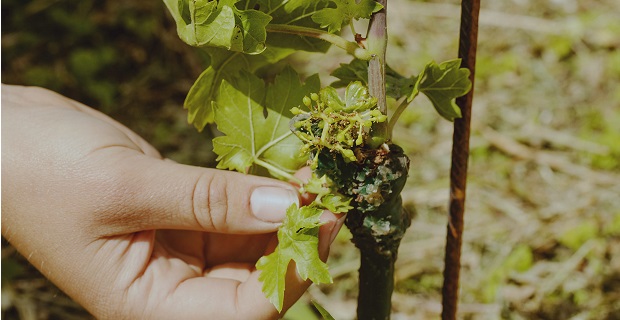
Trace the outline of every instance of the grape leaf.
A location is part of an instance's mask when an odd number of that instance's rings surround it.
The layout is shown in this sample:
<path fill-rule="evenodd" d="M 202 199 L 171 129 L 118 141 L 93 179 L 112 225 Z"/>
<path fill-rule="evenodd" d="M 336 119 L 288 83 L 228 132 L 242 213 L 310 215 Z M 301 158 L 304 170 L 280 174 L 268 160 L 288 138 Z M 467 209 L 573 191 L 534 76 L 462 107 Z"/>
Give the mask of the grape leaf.
<path fill-rule="evenodd" d="M 266 34 L 266 26 L 272 18 L 271 16 L 260 11 L 251 9 L 243 10 L 236 8 L 235 4 L 239 0 L 224 0 L 220 1 L 202 0 L 163 0 L 175 20 L 179 37 L 189 45 L 200 47 L 207 46 L 220 47 L 229 50 L 253 54 L 258 54 L 265 50 Z"/>
<path fill-rule="evenodd" d="M 225 135 L 213 139 L 214 151 L 218 156 L 218 163 L 217 168 L 235 170 L 246 173 L 252 165 L 257 164 L 269 170 L 272 175 L 283 178 L 285 174 L 291 173 L 305 163 L 306 159 L 299 152 L 302 143 L 289 131 L 289 122 L 292 117 L 290 110 L 293 106 L 297 106 L 304 96 L 316 91 L 320 86 L 318 76 L 313 76 L 307 79 L 305 85 L 301 83 L 297 74 L 292 68 L 287 67 L 276 78 L 273 84 L 267 87 L 263 81 L 249 72 L 242 71 L 230 80 L 224 79 L 221 84 L 215 102 L 215 119 L 219 130 Z"/>
<path fill-rule="evenodd" d="M 316 309 L 317 309 L 323 318 L 325 320 L 335 320 L 335 318 L 322 306 L 316 301 L 315 300 L 311 300 L 311 301 Z"/>
<path fill-rule="evenodd" d="M 219 91 L 219 87 L 223 79 L 229 79 L 235 75 L 241 70 L 253 71 L 265 65 L 274 63 L 293 53 L 295 50 L 289 49 L 268 47 L 261 55 L 247 55 L 218 48 L 205 48 L 204 50 L 209 54 L 210 60 L 210 64 L 201 74 L 190 89 L 184 103 L 184 108 L 188 110 L 188 122 L 194 125 L 199 131 L 203 130 L 207 123 L 214 123 L 214 114 L 213 110 L 216 98 Z"/>
<path fill-rule="evenodd" d="M 461 59 L 454 59 L 437 64 L 433 61 L 428 63 L 419 75 L 407 78 L 401 75 L 386 65 L 386 94 L 397 100 L 405 96 L 409 103 L 420 93 L 425 94 L 429 99 L 439 114 L 447 120 L 451 121 L 462 116 L 460 110 L 456 105 L 454 99 L 464 95 L 471 89 L 470 72 L 467 68 L 460 68 Z M 335 87 L 341 87 L 352 81 L 362 81 L 365 85 L 367 81 L 367 62 L 359 60 L 354 60 L 348 64 L 341 64 L 339 68 L 333 71 L 332 75 L 340 79 L 331 85 Z"/>
<path fill-rule="evenodd" d="M 257 261 L 256 268 L 261 271 L 259 279 L 263 284 L 263 291 L 272 304 L 281 312 L 284 298 L 286 271 L 291 260 L 295 261 L 298 274 L 305 280 L 309 279 L 315 283 L 331 283 L 332 279 L 327 266 L 319 257 L 317 248 L 318 244 L 318 231 L 321 224 L 320 219 L 323 209 L 314 205 L 299 208 L 294 203 L 287 211 L 287 215 L 282 225 L 277 232 L 278 245 L 274 252 L 267 256 L 263 256 Z"/>
<path fill-rule="evenodd" d="M 319 95 L 324 102 L 335 111 L 354 112 L 359 112 L 367 110 L 377 105 L 377 99 L 371 96 L 368 90 L 368 88 L 359 81 L 355 81 L 348 84 L 345 90 L 345 95 L 344 100 L 339 96 L 337 91 L 332 87 L 326 87 L 320 90 Z"/>
<path fill-rule="evenodd" d="M 332 181 L 325 175 L 319 178 L 314 174 L 303 187 L 305 191 L 316 195 L 315 203 L 324 207 L 334 213 L 345 213 L 354 208 L 350 204 L 351 200 L 338 193 L 335 189 L 331 187 Z"/>
<path fill-rule="evenodd" d="M 319 25 L 310 18 L 313 14 L 329 5 L 330 0 L 259 0 L 258 3 L 259 10 L 271 15 L 273 19 L 270 24 L 293 25 L 320 29 Z M 290 34 L 280 33 L 269 33 L 267 40 L 268 47 L 289 48 L 306 51 L 315 52 L 326 52 L 330 46 L 330 43 L 319 39 Z"/>
<path fill-rule="evenodd" d="M 315 194 L 318 196 L 326 194 L 331 191 L 330 185 L 332 181 L 325 175 L 319 178 L 314 172 L 312 176 L 303 186 L 303 190 L 310 193 Z"/>
<path fill-rule="evenodd" d="M 243 56 L 238 52 L 231 52 L 226 50 L 214 48 L 209 48 L 208 50 L 211 60 L 210 65 L 203 71 L 190 89 L 184 102 L 184 108 L 188 110 L 188 122 L 194 125 L 199 131 L 203 130 L 207 123 L 214 123 L 214 102 L 223 79 L 233 77 L 244 66 L 249 69 L 248 62 L 243 60 Z"/>
<path fill-rule="evenodd" d="M 207 123 L 211 123 L 214 121 L 213 112 L 213 100 L 216 89 L 217 80 L 219 73 L 211 66 L 210 66 L 202 72 L 189 91 L 184 102 L 184 108 L 188 110 L 188 123 L 193 124 L 198 131 L 202 131 Z"/>
<path fill-rule="evenodd" d="M 409 103 L 421 92 L 427 96 L 439 114 L 446 119 L 450 121 L 461 117 L 461 111 L 455 103 L 453 99 L 465 95 L 471 88 L 471 82 L 469 78 L 470 72 L 468 68 L 460 68 L 461 59 L 454 59 L 438 64 L 431 60 L 419 76 L 410 78 L 410 82 L 401 88 Z"/>
<path fill-rule="evenodd" d="M 357 20 L 361 18 L 368 19 L 373 13 L 377 12 L 384 7 L 374 0 L 363 0 L 359 1 L 353 0 L 331 0 L 336 4 L 336 8 L 325 8 L 312 15 L 312 20 L 319 24 L 321 28 L 328 27 L 328 32 L 333 33 L 340 31 L 342 27 L 342 25 L 350 23 L 353 18 Z"/>
<path fill-rule="evenodd" d="M 339 67 L 333 71 L 332 71 L 330 75 L 339 79 L 331 84 L 332 87 L 337 88 L 346 87 L 350 83 L 354 81 L 362 81 L 366 86 L 368 82 L 368 61 L 361 60 L 357 59 L 353 59 L 350 63 L 341 63 Z"/>
<path fill-rule="evenodd" d="M 347 86 L 350 82 L 357 81 L 362 81 L 363 85 L 368 85 L 368 61 L 353 59 L 349 64 L 341 63 L 339 67 L 332 72 L 331 75 L 339 79 L 330 85 L 336 88 Z M 397 100 L 402 97 L 401 88 L 409 80 L 399 74 L 388 65 L 386 65 L 385 75 L 386 77 L 386 95 Z"/>

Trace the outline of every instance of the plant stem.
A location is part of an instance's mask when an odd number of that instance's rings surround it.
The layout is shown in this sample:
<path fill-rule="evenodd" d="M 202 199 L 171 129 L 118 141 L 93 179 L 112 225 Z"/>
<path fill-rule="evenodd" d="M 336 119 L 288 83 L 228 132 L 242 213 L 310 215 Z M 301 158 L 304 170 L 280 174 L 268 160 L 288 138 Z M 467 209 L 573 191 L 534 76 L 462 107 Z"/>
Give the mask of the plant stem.
<path fill-rule="evenodd" d="M 270 32 L 293 34 L 301 36 L 306 36 L 321 39 L 343 49 L 356 58 L 362 60 L 370 60 L 372 56 L 369 51 L 361 47 L 355 42 L 349 41 L 337 35 L 329 33 L 325 31 L 317 29 L 299 26 L 280 24 L 269 24 L 265 29 Z"/>
<path fill-rule="evenodd" d="M 387 115 L 387 108 L 385 80 L 385 60 L 388 36 L 387 35 L 387 0 L 375 0 L 383 6 L 383 9 L 373 14 L 370 20 L 367 37 L 367 41 L 368 51 L 373 55 L 369 62 L 368 73 L 368 84 L 370 94 L 378 99 L 377 105 L 379 109 L 383 114 Z M 391 134 L 387 129 L 387 122 L 377 123 L 373 126 L 373 132 L 372 136 L 384 141 L 391 139 Z"/>
<path fill-rule="evenodd" d="M 377 210 L 363 214 L 359 212 L 349 212 L 345 222 L 353 236 L 352 240 L 361 253 L 361 263 L 359 271 L 359 290 L 357 314 L 359 320 L 383 320 L 390 319 L 391 307 L 391 298 L 394 287 L 394 267 L 400 242 L 407 228 L 410 224 L 410 215 L 402 206 L 402 200 L 400 193 L 406 181 L 406 174 L 394 184 L 394 196 L 380 206 Z"/>
<path fill-rule="evenodd" d="M 357 33 L 355 29 L 355 27 L 353 22 L 352 20 L 349 24 L 352 34 L 355 36 Z"/>
<path fill-rule="evenodd" d="M 304 182 L 300 179 L 296 177 L 292 174 L 281 169 L 263 160 L 256 158 L 255 157 L 254 162 L 254 163 L 264 168 L 269 170 L 270 172 L 287 180 L 302 185 Z"/>
<path fill-rule="evenodd" d="M 368 245 L 372 241 L 361 241 L 361 239 L 356 239 L 356 243 L 364 243 L 365 245 L 358 246 L 361 254 L 361 262 L 359 272 L 360 276 L 359 283 L 359 291 L 357 312 L 359 320 L 368 319 L 389 319 L 391 311 L 391 296 L 393 291 L 394 283 L 393 275 L 394 273 L 394 265 L 396 258 L 396 252 L 388 249 L 384 250 L 377 250 L 377 248 Z"/>
<path fill-rule="evenodd" d="M 403 208 L 400 194 L 405 183 L 407 175 L 405 171 L 403 176 L 393 182 L 391 196 L 376 210 L 368 212 L 350 212 L 347 217 L 346 223 L 353 236 L 352 240 L 359 249 L 361 254 L 361 263 L 359 271 L 359 290 L 357 314 L 359 320 L 383 320 L 390 319 L 391 309 L 391 298 L 394 287 L 394 266 L 397 256 L 398 247 L 406 229 L 410 224 L 410 216 Z M 373 15 L 370 21 L 367 37 L 367 46 L 373 58 L 369 61 L 368 76 L 369 93 L 377 99 L 378 108 L 383 114 L 387 115 L 385 76 L 385 59 L 387 43 L 387 22 L 386 18 L 387 0 L 377 0 L 384 8 Z M 382 123 L 374 123 L 372 130 L 372 140 L 367 142 L 372 147 L 377 148 L 390 138 L 387 121 Z M 401 148 L 396 147 L 390 153 L 397 158 L 402 157 L 404 162 L 409 163 Z"/>
<path fill-rule="evenodd" d="M 389 133 L 393 132 L 393 129 L 397 121 L 406 108 L 410 103 L 406 97 L 405 97 L 394 112 L 389 120 L 387 129 Z"/>

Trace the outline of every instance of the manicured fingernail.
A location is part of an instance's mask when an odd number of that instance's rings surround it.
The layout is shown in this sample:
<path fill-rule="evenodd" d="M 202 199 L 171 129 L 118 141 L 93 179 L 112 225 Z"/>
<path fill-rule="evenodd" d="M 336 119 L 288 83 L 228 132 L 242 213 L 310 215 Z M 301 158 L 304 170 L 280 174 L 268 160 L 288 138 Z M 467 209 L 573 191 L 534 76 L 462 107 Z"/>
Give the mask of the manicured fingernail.
<path fill-rule="evenodd" d="M 286 210 L 293 204 L 299 204 L 298 196 L 294 191 L 282 188 L 267 186 L 263 186 L 255 189 L 252 194 L 250 199 L 251 209 L 253 213 L 258 219 L 269 222 L 281 222 L 284 218 L 286 214 Z"/>

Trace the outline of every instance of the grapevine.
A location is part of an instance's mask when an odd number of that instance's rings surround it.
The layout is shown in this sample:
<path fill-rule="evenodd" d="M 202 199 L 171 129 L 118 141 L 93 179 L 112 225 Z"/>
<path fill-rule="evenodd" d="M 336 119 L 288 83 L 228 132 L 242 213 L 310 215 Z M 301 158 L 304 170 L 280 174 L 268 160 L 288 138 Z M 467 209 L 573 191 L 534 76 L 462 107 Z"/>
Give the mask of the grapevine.
<path fill-rule="evenodd" d="M 353 234 L 353 241 L 362 253 L 359 305 L 378 305 L 363 318 L 389 318 L 393 266 L 400 240 L 410 223 L 410 215 L 403 209 L 400 193 L 404 187 L 409 169 L 409 160 L 404 151 L 391 141 L 391 132 L 400 114 L 420 93 L 426 95 L 440 115 L 450 121 L 462 115 L 453 100 L 467 93 L 471 87 L 468 70 L 460 67 L 459 59 L 438 63 L 430 61 L 418 75 L 402 76 L 385 64 L 385 1 L 318 0 L 314 1 L 296 0 L 164 0 L 175 21 L 179 37 L 190 45 L 202 48 L 209 57 L 209 64 L 191 88 L 185 101 L 189 121 L 199 130 L 212 123 L 224 134 L 213 141 L 219 168 L 245 172 L 266 172 L 280 179 L 295 180 L 292 174 L 303 165 L 313 168 L 313 178 L 300 186 L 300 191 L 316 194 L 315 201 L 304 207 L 291 206 L 277 234 L 279 244 L 273 253 L 260 259 L 257 263 L 265 295 L 280 312 L 283 307 L 286 269 L 291 261 L 295 262 L 299 275 L 316 283 L 332 283 L 327 265 L 319 259 L 317 250 L 319 218 L 324 209 L 347 215 L 346 224 Z M 318 75 L 303 78 L 288 65 L 271 82 L 262 78 L 264 67 L 275 68 L 275 63 L 300 50 L 323 53 L 332 45 L 341 48 L 354 58 L 331 73 L 339 80 L 329 86 L 321 86 Z M 369 32 L 364 36 L 356 32 L 355 20 L 370 19 Z M 391 116 L 387 114 L 386 96 L 400 103 Z M 367 280 L 368 274 L 381 274 L 385 279 L 379 287 Z M 346 26 L 351 28 L 354 39 L 346 39 L 338 34 Z M 342 97 L 338 88 L 344 88 Z"/>

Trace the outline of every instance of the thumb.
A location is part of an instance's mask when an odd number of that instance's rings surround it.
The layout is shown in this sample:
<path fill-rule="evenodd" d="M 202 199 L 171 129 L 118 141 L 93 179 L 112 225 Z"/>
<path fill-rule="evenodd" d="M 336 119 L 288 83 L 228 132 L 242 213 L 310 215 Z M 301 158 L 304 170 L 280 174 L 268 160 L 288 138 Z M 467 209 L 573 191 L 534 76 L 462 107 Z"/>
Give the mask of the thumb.
<path fill-rule="evenodd" d="M 125 162 L 124 167 L 119 174 L 122 187 L 115 188 L 121 193 L 121 210 L 116 210 L 117 214 L 107 215 L 105 224 L 112 228 L 110 233 L 124 233 L 154 229 L 179 229 L 226 233 L 263 233 L 275 231 L 286 214 L 286 210 L 292 203 L 299 203 L 298 191 L 288 183 L 272 179 L 227 171 L 184 165 L 140 155 Z"/>

